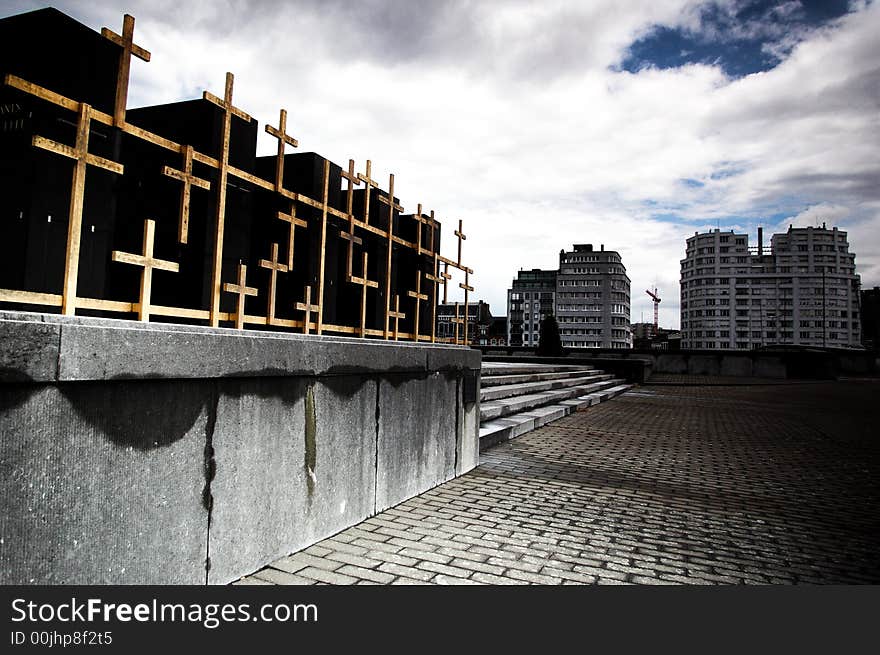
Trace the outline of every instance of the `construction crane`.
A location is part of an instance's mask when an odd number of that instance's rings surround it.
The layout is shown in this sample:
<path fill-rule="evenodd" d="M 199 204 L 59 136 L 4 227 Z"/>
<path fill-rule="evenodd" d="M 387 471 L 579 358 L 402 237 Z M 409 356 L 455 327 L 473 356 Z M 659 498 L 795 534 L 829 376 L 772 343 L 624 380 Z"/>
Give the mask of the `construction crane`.
<path fill-rule="evenodd" d="M 654 291 L 646 290 L 646 293 L 652 298 L 653 302 L 654 311 L 653 332 L 652 336 L 656 336 L 659 332 L 658 317 L 659 311 L 659 304 L 661 301 L 660 297 L 657 294 L 659 293 L 655 285 Z"/>

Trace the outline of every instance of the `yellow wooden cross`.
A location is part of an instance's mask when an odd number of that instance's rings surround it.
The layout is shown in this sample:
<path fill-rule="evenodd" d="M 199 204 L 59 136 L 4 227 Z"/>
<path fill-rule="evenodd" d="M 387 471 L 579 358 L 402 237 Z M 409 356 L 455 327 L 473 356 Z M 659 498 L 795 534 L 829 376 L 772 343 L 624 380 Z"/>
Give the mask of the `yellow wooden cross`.
<path fill-rule="evenodd" d="M 220 299 L 227 188 L 227 180 L 229 172 L 229 158 L 231 123 L 231 119 L 234 115 L 250 123 L 252 117 L 232 105 L 233 96 L 234 75 L 227 71 L 224 98 L 220 99 L 207 91 L 203 91 L 203 99 L 207 100 L 224 110 L 224 118 L 218 162 L 217 197 L 215 216 L 214 258 L 212 271 L 211 304 L 209 313 L 211 326 L 215 327 L 219 326 L 220 310 Z"/>
<path fill-rule="evenodd" d="M 119 60 L 114 111 L 114 125 L 121 128 L 125 122 L 131 59 L 132 54 L 146 62 L 150 61 L 151 56 L 150 52 L 137 45 L 133 41 L 135 18 L 127 14 L 124 17 L 122 37 L 108 28 L 102 28 L 102 36 L 122 47 Z"/>
<path fill-rule="evenodd" d="M 379 189 L 379 184 L 371 178 L 371 160 L 366 160 L 366 170 L 365 174 L 358 174 L 357 176 L 359 180 L 365 183 L 366 187 L 364 210 L 364 224 L 369 225 L 370 198 L 371 188 Z"/>
<path fill-rule="evenodd" d="M 285 109 L 281 109 L 278 129 L 267 124 L 265 127 L 266 132 L 278 139 L 278 143 L 276 167 L 276 177 L 275 188 L 279 193 L 283 189 L 284 168 L 285 146 L 289 144 L 293 147 L 298 147 L 298 141 L 294 138 L 286 133 L 287 113 Z"/>
<path fill-rule="evenodd" d="M 92 108 L 87 103 L 80 103 L 78 110 L 77 135 L 74 148 L 37 135 L 33 136 L 32 145 L 75 160 L 72 176 L 68 223 L 68 232 L 66 249 L 64 278 L 62 296 L 62 314 L 74 316 L 77 302 L 76 298 L 85 179 L 88 165 L 96 166 L 121 175 L 124 170 L 123 165 L 92 154 L 88 152 Z"/>
<path fill-rule="evenodd" d="M 154 247 L 155 221 L 147 218 L 144 222 L 143 255 L 138 255 L 114 250 L 111 254 L 112 261 L 130 264 L 142 267 L 139 301 L 138 319 L 145 322 L 150 320 L 152 271 L 156 269 L 174 272 L 179 272 L 179 263 L 158 259 L 153 256 Z"/>
<path fill-rule="evenodd" d="M 464 342 L 467 343 L 468 335 L 468 314 L 469 310 L 468 299 L 468 292 L 474 291 L 473 287 L 469 285 L 469 274 L 471 270 L 466 268 L 464 272 L 465 274 L 465 283 L 459 283 L 459 288 L 464 289 L 464 303 L 465 313 L 464 320 L 465 318 L 464 329 Z"/>
<path fill-rule="evenodd" d="M 321 320 L 320 322 L 321 306 L 312 304 L 311 305 L 312 290 L 310 285 L 305 286 L 304 295 L 305 303 L 296 302 L 295 307 L 296 309 L 305 312 L 304 325 L 304 333 L 309 335 L 311 320 L 311 312 L 317 312 L 318 318 L 316 325 L 320 328 Z"/>
<path fill-rule="evenodd" d="M 460 268 L 461 266 L 462 244 L 462 240 L 466 240 L 466 236 L 463 232 L 462 225 L 462 221 L 460 218 L 458 230 L 454 231 L 455 236 L 458 237 L 458 254 L 457 263 Z"/>
<path fill-rule="evenodd" d="M 245 300 L 247 296 L 257 297 L 258 293 L 257 288 L 246 286 L 246 276 L 247 268 L 245 264 L 239 263 L 239 271 L 237 284 L 230 283 L 226 283 L 222 286 L 224 291 L 237 294 L 238 298 L 237 301 L 236 318 L 235 325 L 237 329 L 242 329 L 244 324 L 245 310 Z"/>
<path fill-rule="evenodd" d="M 210 181 L 194 176 L 192 170 L 194 150 L 191 145 L 185 145 L 182 150 L 183 158 L 183 170 L 179 171 L 167 165 L 163 167 L 163 174 L 178 180 L 182 182 L 178 231 L 178 242 L 186 245 L 188 238 L 188 227 L 190 207 L 191 189 L 193 185 L 206 190 L 210 189 Z"/>
<path fill-rule="evenodd" d="M 454 334 L 455 344 L 458 345 L 461 343 L 459 337 L 459 326 L 463 323 L 466 325 L 466 320 L 461 318 L 460 315 L 459 303 L 457 301 L 455 304 L 455 318 L 452 320 L 455 326 L 455 330 Z M 465 328 L 466 333 L 466 327 Z"/>
<path fill-rule="evenodd" d="M 288 249 L 288 259 L 287 264 L 288 270 L 292 270 L 293 267 L 294 255 L 295 227 L 302 227 L 304 228 L 308 225 L 306 221 L 296 217 L 295 212 L 295 204 L 291 201 L 291 209 L 289 215 L 279 211 L 277 214 L 277 218 L 290 224 L 289 230 Z"/>
<path fill-rule="evenodd" d="M 279 243 L 272 243 L 271 250 L 271 260 L 261 259 L 258 264 L 262 267 L 270 270 L 270 280 L 268 300 L 267 321 L 268 325 L 273 325 L 275 320 L 275 304 L 277 285 L 277 276 L 278 272 L 286 273 L 290 269 L 284 264 L 278 262 Z"/>
<path fill-rule="evenodd" d="M 394 311 L 389 312 L 390 317 L 394 318 L 394 323 L 393 338 L 396 342 L 398 340 L 399 328 L 399 320 L 404 318 L 407 316 L 399 311 L 399 295 L 395 295 L 395 302 Z"/>
<path fill-rule="evenodd" d="M 449 264 L 444 261 L 444 271 L 440 275 L 441 280 L 441 284 L 443 284 L 443 302 L 445 305 L 448 301 L 447 298 L 448 286 L 448 282 L 452 277 L 448 272 Z"/>
<path fill-rule="evenodd" d="M 378 288 L 378 282 L 367 278 L 368 253 L 362 252 L 362 268 L 363 272 L 361 277 L 349 276 L 347 281 L 362 286 L 362 293 L 360 311 L 360 329 L 359 336 L 363 338 L 366 332 L 366 296 L 368 288 Z"/>
<path fill-rule="evenodd" d="M 416 287 L 415 291 L 409 290 L 406 295 L 415 299 L 414 330 L 414 340 L 418 343 L 420 336 L 419 332 L 420 308 L 420 301 L 427 300 L 429 296 L 421 293 L 421 272 L 417 270 L 416 277 Z"/>
<path fill-rule="evenodd" d="M 434 262 L 433 273 L 424 273 L 425 279 L 434 283 L 433 301 L 431 305 L 432 310 L 431 325 L 431 341 L 432 343 L 436 342 L 436 310 L 437 308 L 439 284 L 444 280 L 437 274 L 439 267 L 438 253 L 434 253 Z"/>
<path fill-rule="evenodd" d="M 382 196 L 378 196 L 378 200 L 389 207 L 388 220 L 386 234 L 387 248 L 386 246 L 385 292 L 386 304 L 385 321 L 384 338 L 388 340 L 390 333 L 390 319 L 392 318 L 390 293 L 391 289 L 391 274 L 392 260 L 394 211 L 403 212 L 403 207 L 394 200 L 394 174 L 389 175 L 389 191 L 387 197 Z"/>
<path fill-rule="evenodd" d="M 342 171 L 341 176 L 347 180 L 347 212 L 349 220 L 349 224 L 348 231 L 340 231 L 340 238 L 348 241 L 346 277 L 350 280 L 353 273 L 353 255 L 354 245 L 362 245 L 363 241 L 360 237 L 355 236 L 355 219 L 353 213 L 353 185 L 361 185 L 361 181 L 356 175 L 354 169 L 354 160 L 350 158 L 348 171 Z"/>

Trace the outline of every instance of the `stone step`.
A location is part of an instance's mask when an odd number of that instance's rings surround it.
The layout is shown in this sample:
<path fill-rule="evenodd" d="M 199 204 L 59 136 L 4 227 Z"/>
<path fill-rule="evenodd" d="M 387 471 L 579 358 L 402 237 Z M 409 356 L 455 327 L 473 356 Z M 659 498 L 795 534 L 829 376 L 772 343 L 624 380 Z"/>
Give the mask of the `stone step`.
<path fill-rule="evenodd" d="M 551 404 L 556 404 L 562 401 L 580 397 L 610 388 L 623 383 L 622 379 L 614 379 L 608 374 L 605 380 L 589 384 L 544 391 L 505 399 L 481 402 L 480 407 L 480 415 L 481 423 L 487 421 L 514 414 Z"/>
<path fill-rule="evenodd" d="M 575 377 L 552 380 L 538 380 L 512 384 L 500 385 L 481 389 L 481 402 L 509 398 L 551 390 L 579 386 L 610 379 L 614 376 L 598 371 L 586 371 Z"/>
<path fill-rule="evenodd" d="M 480 427 L 480 451 L 503 441 L 512 439 L 574 412 L 608 400 L 630 389 L 634 385 L 626 384 L 618 384 L 611 387 L 583 395 L 575 399 L 565 400 L 558 403 L 536 408 L 484 422 Z"/>
<path fill-rule="evenodd" d="M 483 362 L 481 368 L 481 375 L 484 376 L 543 373 L 566 372 L 584 370 L 588 366 L 578 365 L 564 365 L 517 363 L 495 362 Z"/>
<path fill-rule="evenodd" d="M 579 376 L 592 372 L 599 373 L 594 367 L 586 365 L 575 370 L 560 372 L 529 373 L 494 375 L 481 374 L 481 387 L 486 387 L 510 384 L 517 384 L 526 382 L 565 379 Z"/>

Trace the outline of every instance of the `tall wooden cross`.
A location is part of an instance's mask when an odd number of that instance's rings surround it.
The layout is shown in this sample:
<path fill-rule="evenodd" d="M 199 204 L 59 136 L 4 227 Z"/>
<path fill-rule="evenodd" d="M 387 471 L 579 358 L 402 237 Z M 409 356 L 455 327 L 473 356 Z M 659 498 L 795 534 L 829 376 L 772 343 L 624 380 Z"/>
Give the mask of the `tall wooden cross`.
<path fill-rule="evenodd" d="M 287 113 L 285 109 L 280 109 L 279 128 L 273 127 L 269 125 L 265 125 L 265 131 L 269 134 L 278 139 L 275 189 L 278 193 L 283 189 L 285 151 L 286 145 L 290 145 L 295 148 L 298 147 L 298 141 L 294 138 L 286 133 L 287 121 Z"/>
<path fill-rule="evenodd" d="M 460 315 L 459 303 L 457 301 L 455 304 L 455 317 L 453 321 L 455 328 L 454 337 L 456 346 L 460 344 L 460 340 L 459 336 L 460 328 L 459 326 L 464 323 L 466 327 L 466 321 L 461 318 Z"/>
<path fill-rule="evenodd" d="M 279 211 L 276 218 L 285 222 L 289 223 L 288 254 L 288 258 L 287 265 L 289 271 L 293 269 L 294 256 L 295 228 L 300 227 L 304 228 L 308 225 L 306 221 L 295 216 L 295 203 L 291 201 L 291 209 L 289 214 Z"/>
<path fill-rule="evenodd" d="M 122 48 L 119 59 L 117 82 L 114 111 L 114 125 L 121 128 L 125 123 L 131 59 L 132 54 L 146 62 L 150 61 L 151 53 L 133 42 L 135 19 L 131 15 L 125 14 L 123 24 L 123 32 L 121 36 L 107 28 L 102 28 L 101 35 Z"/>
<path fill-rule="evenodd" d="M 349 276 L 348 281 L 352 283 L 360 285 L 362 289 L 360 312 L 360 328 L 359 335 L 361 338 L 365 337 L 366 331 L 366 297 L 368 288 L 372 288 L 377 289 L 379 285 L 377 281 L 369 280 L 367 276 L 368 252 L 362 252 L 362 270 L 363 272 L 361 277 Z"/>
<path fill-rule="evenodd" d="M 389 313 L 390 317 L 394 318 L 394 323 L 393 338 L 396 342 L 398 340 L 399 328 L 399 320 L 404 318 L 407 316 L 405 314 L 400 312 L 399 303 L 400 300 L 399 295 L 395 295 L 395 301 L 394 310 Z"/>
<path fill-rule="evenodd" d="M 275 320 L 275 303 L 277 287 L 277 272 L 288 273 L 288 266 L 278 261 L 279 243 L 272 243 L 271 250 L 271 260 L 261 259 L 259 262 L 259 266 L 270 270 L 270 278 L 267 315 L 267 325 L 273 325 Z"/>
<path fill-rule="evenodd" d="M 156 269 L 174 272 L 179 272 L 179 263 L 158 259 L 153 256 L 155 229 L 155 220 L 148 219 L 144 222 L 143 255 L 138 255 L 114 250 L 111 254 L 112 261 L 130 264 L 142 267 L 139 300 L 138 320 L 146 322 L 150 320 L 152 272 Z"/>
<path fill-rule="evenodd" d="M 403 212 L 403 207 L 397 203 L 394 198 L 394 174 L 389 175 L 389 188 L 388 197 L 378 196 L 379 201 L 388 206 L 388 221 L 386 233 L 387 244 L 386 253 L 386 266 L 385 273 L 386 277 L 385 288 L 386 307 L 385 320 L 384 338 L 388 340 L 390 332 L 390 319 L 392 318 L 390 293 L 391 289 L 391 276 L 393 241 L 393 233 L 394 211 Z"/>
<path fill-rule="evenodd" d="M 255 297 L 259 294 L 257 288 L 246 286 L 246 278 L 247 268 L 245 264 L 240 263 L 237 284 L 230 283 L 226 283 L 222 286 L 224 291 L 237 294 L 237 304 L 235 326 L 238 329 L 243 329 L 245 313 L 245 300 L 247 296 L 251 296 Z"/>
<path fill-rule="evenodd" d="M 415 291 L 409 290 L 406 295 L 415 299 L 414 328 L 414 339 L 417 344 L 421 336 L 419 332 L 420 327 L 419 323 L 420 319 L 420 302 L 428 299 L 427 294 L 421 293 L 421 271 L 417 271 L 416 276 L 416 287 Z"/>
<path fill-rule="evenodd" d="M 454 231 L 455 236 L 458 238 L 458 254 L 457 263 L 460 268 L 461 265 L 462 245 L 462 241 L 468 237 L 464 234 L 462 227 L 462 221 L 460 218 L 458 230 Z"/>
<path fill-rule="evenodd" d="M 75 315 L 76 299 L 86 169 L 88 165 L 96 166 L 117 174 L 122 174 L 124 170 L 123 165 L 89 153 L 88 149 L 92 108 L 87 103 L 80 103 L 78 112 L 77 133 L 74 148 L 37 135 L 33 136 L 32 142 L 33 146 L 73 159 L 75 163 L 73 168 L 68 219 L 68 232 L 65 259 L 64 278 L 62 294 L 62 315 Z"/>
<path fill-rule="evenodd" d="M 468 297 L 468 292 L 474 291 L 473 287 L 469 285 L 469 274 L 472 270 L 467 268 L 465 270 L 465 283 L 459 283 L 459 288 L 464 289 L 464 306 L 465 310 L 464 321 L 464 341 L 466 345 L 468 342 L 468 314 L 469 310 Z"/>
<path fill-rule="evenodd" d="M 224 98 L 220 99 L 207 91 L 203 91 L 203 98 L 211 102 L 224 110 L 224 117 L 220 151 L 218 159 L 217 196 L 215 219 L 214 258 L 212 272 L 211 305 L 209 314 L 211 327 L 219 326 L 222 265 L 227 189 L 227 181 L 229 169 L 229 159 L 231 120 L 234 115 L 248 122 L 252 120 L 251 116 L 233 106 L 233 93 L 234 75 L 227 71 Z"/>
<path fill-rule="evenodd" d="M 323 312 L 325 281 L 326 248 L 329 199 L 329 187 L 330 161 L 325 159 L 323 169 L 323 185 L 321 207 L 321 229 L 319 257 L 318 298 L 317 324 L 316 331 L 318 335 L 322 334 L 323 320 Z"/>
<path fill-rule="evenodd" d="M 206 190 L 210 189 L 210 181 L 194 176 L 192 172 L 194 150 L 192 146 L 187 145 L 182 148 L 183 160 L 183 170 L 179 171 L 167 165 L 163 167 L 163 174 L 178 180 L 182 182 L 178 230 L 178 242 L 186 245 L 188 238 L 188 227 L 190 207 L 191 189 L 192 185 Z"/>
<path fill-rule="evenodd" d="M 348 171 L 342 171 L 341 175 L 347 182 L 347 206 L 346 210 L 349 220 L 349 224 L 348 231 L 340 231 L 340 238 L 348 241 L 346 277 L 350 282 L 353 272 L 353 255 L 354 245 L 363 245 L 363 240 L 359 237 L 355 236 L 355 219 L 353 213 L 353 185 L 361 185 L 361 181 L 356 175 L 354 169 L 354 160 L 350 158 L 349 163 Z"/>
<path fill-rule="evenodd" d="M 358 174 L 357 176 L 359 180 L 365 183 L 366 188 L 364 210 L 364 224 L 369 225 L 370 198 L 371 188 L 379 189 L 379 184 L 371 178 L 371 160 L 366 160 L 366 170 L 365 174 Z"/>
<path fill-rule="evenodd" d="M 443 279 L 437 275 L 439 265 L 438 256 L 436 252 L 434 255 L 434 262 L 433 273 L 424 273 L 425 279 L 434 283 L 433 301 L 431 305 L 432 310 L 431 325 L 431 341 L 432 343 L 436 342 L 436 314 L 438 297 L 439 285 Z"/>
<path fill-rule="evenodd" d="M 316 322 L 317 327 L 320 328 L 320 320 L 321 306 L 317 305 L 311 304 L 312 290 L 311 285 L 306 285 L 304 291 L 304 298 L 305 302 L 302 303 L 298 302 L 294 305 L 296 309 L 305 312 L 304 323 L 304 334 L 309 334 L 311 322 L 311 312 L 317 312 L 319 316 L 318 320 Z"/>
<path fill-rule="evenodd" d="M 448 282 L 452 277 L 448 272 L 449 264 L 444 261 L 444 271 L 438 275 L 441 279 L 441 284 L 443 284 L 443 303 L 447 305 Z"/>

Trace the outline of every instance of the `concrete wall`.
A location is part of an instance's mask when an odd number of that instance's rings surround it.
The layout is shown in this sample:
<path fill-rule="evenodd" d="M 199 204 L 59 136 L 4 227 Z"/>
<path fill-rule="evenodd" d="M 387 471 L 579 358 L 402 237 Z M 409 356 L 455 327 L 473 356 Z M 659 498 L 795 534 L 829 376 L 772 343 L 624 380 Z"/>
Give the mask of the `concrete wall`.
<path fill-rule="evenodd" d="M 473 468 L 478 462 L 478 399 L 479 353 L 464 347 L 419 345 L 365 340 L 0 312 L 0 568 L 3 584 L 195 584 L 228 582 Z"/>

